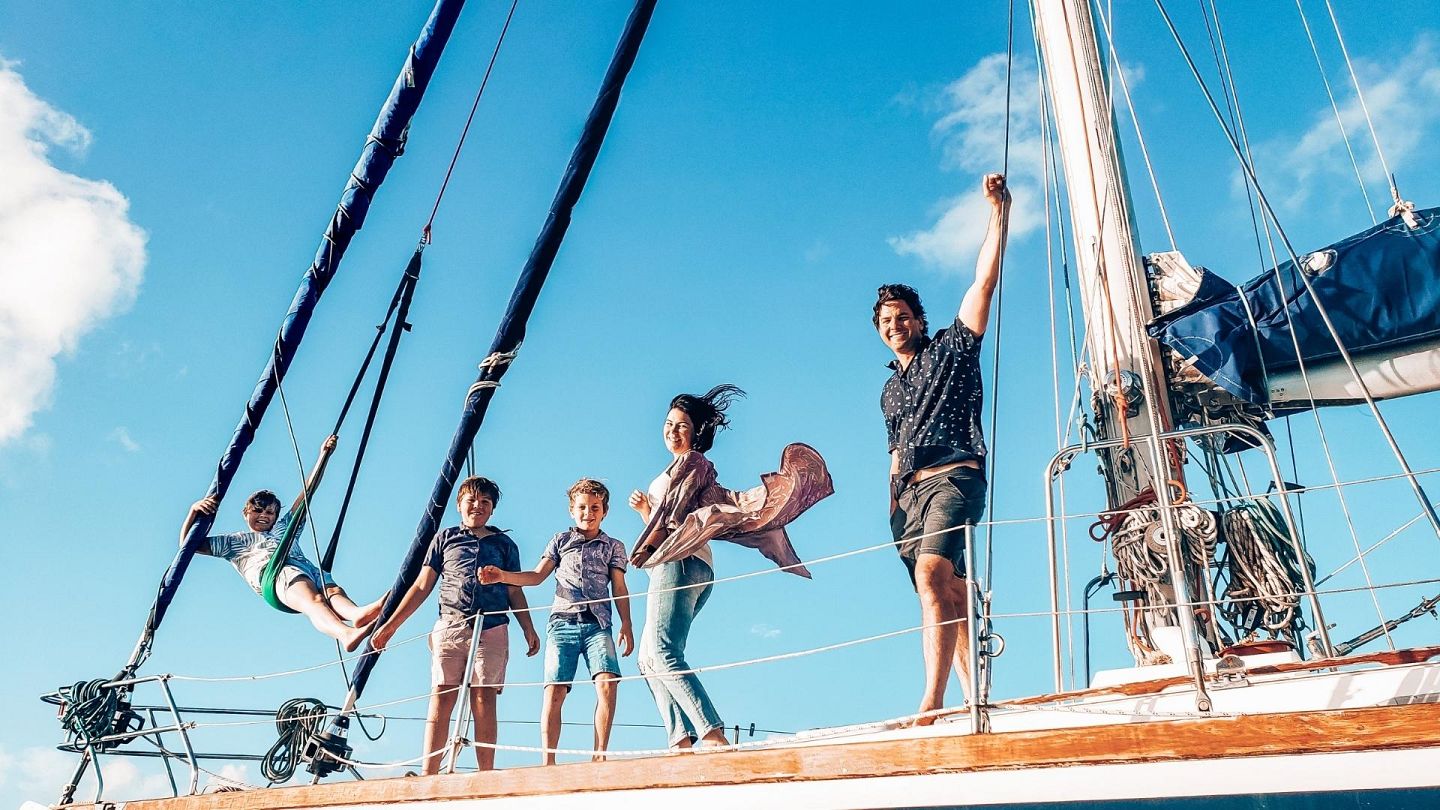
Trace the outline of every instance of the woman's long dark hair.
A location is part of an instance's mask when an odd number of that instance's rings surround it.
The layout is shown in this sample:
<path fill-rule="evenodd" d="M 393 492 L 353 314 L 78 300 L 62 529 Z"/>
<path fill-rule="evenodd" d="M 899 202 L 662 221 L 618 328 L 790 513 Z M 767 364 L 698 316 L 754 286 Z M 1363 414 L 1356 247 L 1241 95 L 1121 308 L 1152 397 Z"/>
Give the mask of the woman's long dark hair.
<path fill-rule="evenodd" d="M 730 422 L 725 412 L 734 399 L 746 397 L 745 392 L 737 386 L 729 384 L 722 384 L 711 389 L 703 395 L 681 394 L 672 399 L 669 407 L 680 410 L 689 416 L 694 426 L 694 435 L 692 439 L 692 448 L 699 452 L 706 452 L 711 448 L 717 431 L 729 426 Z"/>

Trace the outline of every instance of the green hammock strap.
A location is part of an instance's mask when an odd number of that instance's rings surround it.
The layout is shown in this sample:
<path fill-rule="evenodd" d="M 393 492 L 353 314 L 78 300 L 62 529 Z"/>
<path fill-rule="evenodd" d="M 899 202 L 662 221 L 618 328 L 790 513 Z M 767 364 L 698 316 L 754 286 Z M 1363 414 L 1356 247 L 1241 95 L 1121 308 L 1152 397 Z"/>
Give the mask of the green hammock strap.
<path fill-rule="evenodd" d="M 292 505 L 287 515 L 288 523 L 277 546 L 272 553 L 260 578 L 261 594 L 265 601 L 274 608 L 289 613 L 298 613 L 281 602 L 276 591 L 276 584 L 280 571 L 286 564 L 291 550 L 307 519 L 309 502 L 320 482 L 329 459 L 335 450 L 335 437 L 333 433 L 324 446 L 304 484 L 303 491 Z M 324 582 L 315 582 L 316 587 L 323 592 Z"/>
<path fill-rule="evenodd" d="M 282 603 L 276 591 L 276 583 L 281 570 L 286 564 L 290 551 L 299 535 L 307 517 L 308 499 L 303 499 L 291 513 L 291 518 L 276 548 L 272 553 L 260 577 L 261 595 L 270 606 L 280 611 L 293 614 L 299 612 Z M 317 583 L 317 588 L 321 587 L 321 583 Z"/>

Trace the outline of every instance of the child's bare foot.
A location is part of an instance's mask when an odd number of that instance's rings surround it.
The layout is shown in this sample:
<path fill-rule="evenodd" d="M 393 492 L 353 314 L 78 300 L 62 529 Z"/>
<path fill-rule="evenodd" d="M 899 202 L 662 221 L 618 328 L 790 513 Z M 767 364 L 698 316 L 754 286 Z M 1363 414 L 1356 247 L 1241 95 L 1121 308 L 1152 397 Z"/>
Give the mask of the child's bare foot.
<path fill-rule="evenodd" d="M 387 597 L 383 596 L 375 601 L 365 606 L 357 616 L 354 621 L 354 626 L 358 628 L 370 625 L 379 617 L 386 598 Z"/>
<path fill-rule="evenodd" d="M 346 652 L 354 652 L 362 643 L 375 627 L 373 619 L 370 624 L 354 628 L 347 634 L 344 640 L 344 648 Z"/>

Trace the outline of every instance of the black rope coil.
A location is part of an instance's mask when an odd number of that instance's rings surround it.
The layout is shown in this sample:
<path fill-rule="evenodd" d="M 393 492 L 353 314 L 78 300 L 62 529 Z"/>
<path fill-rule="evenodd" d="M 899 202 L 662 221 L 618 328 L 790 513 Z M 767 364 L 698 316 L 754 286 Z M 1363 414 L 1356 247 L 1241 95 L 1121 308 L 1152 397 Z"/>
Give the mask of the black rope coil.
<path fill-rule="evenodd" d="M 295 698 L 285 702 L 276 712 L 276 728 L 280 736 L 261 762 L 261 770 L 263 777 L 273 784 L 286 782 L 292 778 L 297 770 L 306 741 L 314 734 L 318 733 L 328 714 L 328 706 L 322 701 L 312 698 Z"/>
<path fill-rule="evenodd" d="M 109 685 L 110 679 L 103 678 L 80 682 L 59 690 L 62 701 L 61 724 L 71 739 L 82 745 L 102 750 L 114 747 L 123 741 L 100 742 L 107 736 L 138 729 L 142 719 L 128 707 L 129 689 Z"/>

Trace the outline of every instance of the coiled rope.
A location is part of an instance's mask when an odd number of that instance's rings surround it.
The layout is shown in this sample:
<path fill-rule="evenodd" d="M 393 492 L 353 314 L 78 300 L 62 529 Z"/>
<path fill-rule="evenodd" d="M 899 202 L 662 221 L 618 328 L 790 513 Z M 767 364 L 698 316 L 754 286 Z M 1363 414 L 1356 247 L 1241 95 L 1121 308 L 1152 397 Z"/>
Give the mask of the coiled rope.
<path fill-rule="evenodd" d="M 1283 633 L 1299 635 L 1305 624 L 1299 610 L 1300 598 L 1297 592 L 1303 589 L 1299 565 L 1277 509 L 1266 501 L 1254 501 L 1227 511 L 1222 517 L 1227 553 L 1229 582 L 1224 594 L 1226 601 L 1220 608 L 1222 614 L 1240 634 L 1251 628 L 1262 627 L 1273 635 Z M 1257 617 L 1255 611 L 1264 611 Z M 1305 564 L 1313 566 L 1307 558 Z"/>
<path fill-rule="evenodd" d="M 295 774 L 305 742 L 314 734 L 318 733 L 328 714 L 328 708 L 324 702 L 313 698 L 295 698 L 285 702 L 276 712 L 275 723 L 279 737 L 267 752 L 260 765 L 263 776 L 272 783 L 282 783 L 290 780 Z"/>
<path fill-rule="evenodd" d="M 71 738 L 88 747 L 105 748 L 104 744 L 95 742 L 109 735 L 137 728 L 141 717 L 129 710 L 127 702 L 128 688 L 121 686 L 110 686 L 110 679 L 101 678 L 87 681 L 79 681 L 69 687 L 59 690 L 63 702 L 60 723 Z"/>

